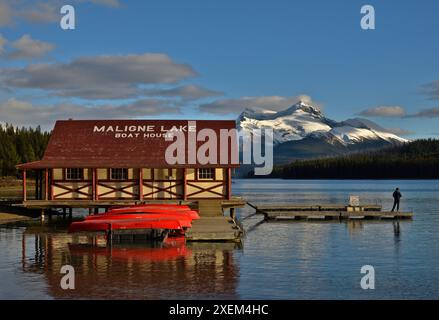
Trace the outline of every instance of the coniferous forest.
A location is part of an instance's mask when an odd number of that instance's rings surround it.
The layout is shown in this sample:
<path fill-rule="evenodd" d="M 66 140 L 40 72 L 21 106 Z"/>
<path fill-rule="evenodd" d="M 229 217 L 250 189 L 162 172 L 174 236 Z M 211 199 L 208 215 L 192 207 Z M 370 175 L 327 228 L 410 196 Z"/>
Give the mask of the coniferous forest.
<path fill-rule="evenodd" d="M 13 176 L 17 175 L 16 165 L 20 163 L 29 162 L 41 159 L 42 158 L 50 136 L 50 132 L 43 132 L 40 127 L 34 128 L 20 128 L 7 124 L 5 125 L 0 125 L 0 177 L 5 176 Z"/>
<path fill-rule="evenodd" d="M 297 179 L 439 179 L 439 140 L 433 139 L 421 139 L 403 145 L 390 147 L 375 151 L 353 154 L 337 157 L 306 160 L 298 160 L 290 164 L 275 167 L 270 177 L 274 178 Z M 6 124 L 0 126 L 0 176 L 17 176 L 16 164 L 34 161 L 42 158 L 50 136 L 50 132 L 43 132 L 40 127 L 32 128 L 21 128 Z"/>
<path fill-rule="evenodd" d="M 337 157 L 308 160 L 299 160 L 287 165 L 280 166 L 276 166 L 271 177 L 290 179 L 439 179 L 439 140 L 431 139 L 424 139 L 415 141 L 399 146 L 390 147 L 377 151 L 360 153 Z"/>

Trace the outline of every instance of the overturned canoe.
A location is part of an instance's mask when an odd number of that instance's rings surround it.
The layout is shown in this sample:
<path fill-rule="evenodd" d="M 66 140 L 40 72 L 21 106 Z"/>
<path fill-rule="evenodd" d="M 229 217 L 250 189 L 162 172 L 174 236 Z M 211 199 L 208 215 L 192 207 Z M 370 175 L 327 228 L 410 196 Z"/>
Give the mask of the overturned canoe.
<path fill-rule="evenodd" d="M 136 205 L 125 207 L 114 207 L 109 209 L 104 215 L 122 214 L 135 213 L 152 213 L 173 214 L 177 213 L 183 215 L 189 215 L 192 220 L 196 220 L 200 218 L 198 212 L 185 205 L 167 204 L 148 204 L 146 205 Z"/>
<path fill-rule="evenodd" d="M 138 205 L 134 206 L 119 208 L 113 208 L 102 214 L 93 215 L 86 217 L 84 221 L 74 222 L 69 226 L 68 233 L 104 233 L 111 236 L 112 239 L 114 235 L 137 235 L 141 234 L 149 239 L 166 239 L 167 235 L 174 236 L 183 236 L 186 230 L 191 228 L 193 220 L 199 218 L 198 213 L 186 206 L 152 205 Z"/>

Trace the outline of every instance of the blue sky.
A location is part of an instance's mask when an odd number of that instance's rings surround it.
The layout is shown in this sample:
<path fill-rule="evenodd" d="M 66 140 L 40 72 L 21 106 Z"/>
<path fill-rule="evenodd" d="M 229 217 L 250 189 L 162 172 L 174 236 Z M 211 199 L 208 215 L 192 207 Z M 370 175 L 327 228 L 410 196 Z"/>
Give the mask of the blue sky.
<path fill-rule="evenodd" d="M 234 118 L 253 102 L 256 108 L 280 110 L 304 95 L 321 106 L 328 117 L 339 120 L 360 116 L 365 116 L 385 127 L 396 129 L 411 138 L 439 135 L 439 65 L 438 60 L 439 2 L 434 0 L 412 1 L 355 1 L 228 0 L 142 1 L 118 0 L 70 0 L 76 11 L 76 29 L 67 31 L 60 29 L 60 7 L 68 3 L 61 0 L 38 1 L 18 0 L 0 0 L 0 85 L 0 122 L 13 122 L 20 125 L 37 125 L 50 126 L 54 119 L 61 117 L 178 118 Z M 360 28 L 360 10 L 363 4 L 373 5 L 376 12 L 376 29 L 365 31 Z M 148 78 L 134 73 L 137 69 L 156 75 Z M 160 62 L 160 70 L 154 70 L 157 58 Z M 41 65 L 48 70 L 40 71 Z"/>

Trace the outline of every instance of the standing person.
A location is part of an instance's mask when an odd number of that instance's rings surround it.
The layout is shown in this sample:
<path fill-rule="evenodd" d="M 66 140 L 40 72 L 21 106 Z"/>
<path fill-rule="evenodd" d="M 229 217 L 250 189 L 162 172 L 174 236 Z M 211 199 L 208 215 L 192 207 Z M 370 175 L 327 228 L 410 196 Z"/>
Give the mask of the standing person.
<path fill-rule="evenodd" d="M 392 210 L 393 213 L 395 209 L 396 208 L 398 212 L 399 211 L 400 201 L 400 200 L 402 196 L 398 188 L 397 187 L 393 193 L 394 203 Z"/>

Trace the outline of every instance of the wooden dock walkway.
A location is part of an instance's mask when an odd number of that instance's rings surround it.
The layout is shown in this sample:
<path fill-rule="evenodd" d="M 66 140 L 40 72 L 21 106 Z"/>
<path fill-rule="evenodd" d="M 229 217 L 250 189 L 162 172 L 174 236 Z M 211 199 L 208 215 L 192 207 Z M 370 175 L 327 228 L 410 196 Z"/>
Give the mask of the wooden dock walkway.
<path fill-rule="evenodd" d="M 17 206 L 35 209 L 67 208 L 83 208 L 87 209 L 92 208 L 106 208 L 116 206 L 127 206 L 139 204 L 160 204 L 164 203 L 171 204 L 177 204 L 193 206 L 197 206 L 198 200 L 180 200 L 176 199 L 162 200 L 145 200 L 141 201 L 132 199 L 130 200 L 28 200 L 24 202 L 18 200 L 13 203 Z M 233 197 L 230 199 L 218 200 L 224 209 L 242 207 L 246 206 L 246 201 L 240 197 Z M 205 200 L 210 202 L 216 200 Z"/>
<path fill-rule="evenodd" d="M 201 200 L 197 202 L 197 209 L 201 218 L 192 222 L 192 226 L 186 234 L 186 239 L 189 241 L 213 241 L 226 242 L 231 241 L 236 242 L 240 242 L 243 234 L 243 231 L 233 218 L 224 216 L 224 204 L 222 200 Z"/>
<path fill-rule="evenodd" d="M 205 241 L 228 242 L 240 242 L 243 232 L 239 226 L 235 222 L 232 218 L 227 217 L 223 216 L 202 217 L 199 220 L 193 221 L 191 229 L 186 233 L 186 241 Z"/>
<path fill-rule="evenodd" d="M 265 211 L 345 211 L 351 206 L 343 205 L 328 204 L 316 205 L 294 205 L 287 204 L 283 205 L 261 205 L 256 207 L 258 211 L 264 212 Z M 382 205 L 362 205 L 358 207 L 350 207 L 356 209 L 359 211 L 382 211 Z"/>
<path fill-rule="evenodd" d="M 260 206 L 254 206 L 258 214 L 263 214 L 266 220 L 315 220 L 319 219 L 324 220 L 339 219 L 337 220 L 346 219 L 413 219 L 413 212 L 400 212 L 382 211 L 382 206 L 378 205 L 363 205 L 356 207 L 341 205 L 262 205 Z"/>

